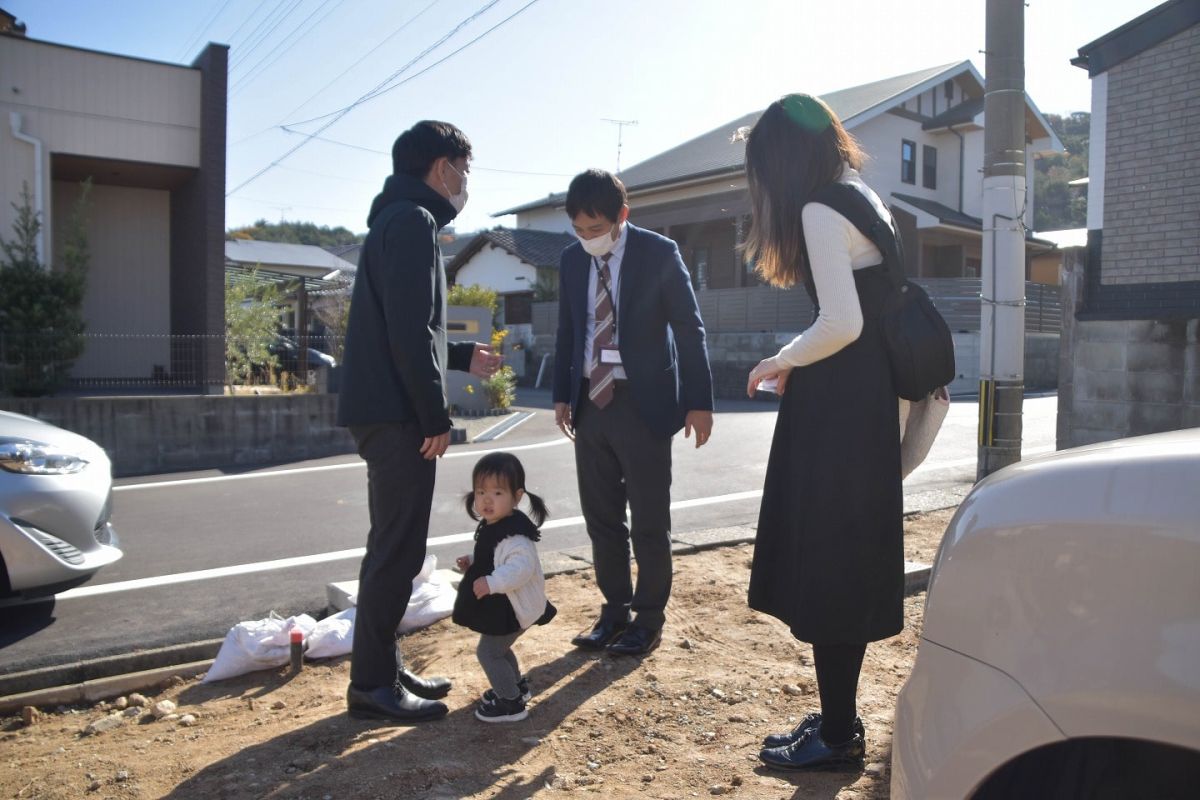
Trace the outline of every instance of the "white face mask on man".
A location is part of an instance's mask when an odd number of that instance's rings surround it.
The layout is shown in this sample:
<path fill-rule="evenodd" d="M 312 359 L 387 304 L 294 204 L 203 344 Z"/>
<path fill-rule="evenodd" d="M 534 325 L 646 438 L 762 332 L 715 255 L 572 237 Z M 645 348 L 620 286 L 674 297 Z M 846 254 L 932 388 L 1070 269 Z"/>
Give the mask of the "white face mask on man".
<path fill-rule="evenodd" d="M 576 234 L 584 250 L 590 255 L 598 258 L 602 257 L 610 252 L 616 243 L 613 233 L 619 229 L 615 227 L 609 231 L 589 239 L 583 237 Z"/>
<path fill-rule="evenodd" d="M 444 179 L 443 180 L 443 187 L 447 194 L 447 199 L 457 212 L 461 213 L 466 204 L 468 197 L 467 185 L 468 179 L 468 175 L 458 170 L 448 159 L 447 164 L 461 179 L 461 187 L 459 192 L 455 194 L 451 193 Z"/>

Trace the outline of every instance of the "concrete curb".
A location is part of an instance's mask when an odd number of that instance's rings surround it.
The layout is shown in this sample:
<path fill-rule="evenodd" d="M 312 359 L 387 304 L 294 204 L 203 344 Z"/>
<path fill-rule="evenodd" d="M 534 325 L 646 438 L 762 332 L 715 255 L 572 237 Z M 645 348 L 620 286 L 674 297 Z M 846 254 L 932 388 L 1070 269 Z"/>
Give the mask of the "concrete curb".
<path fill-rule="evenodd" d="M 95 702 L 159 685 L 176 676 L 191 677 L 208 670 L 224 639 L 206 641 L 168 647 L 0 676 L 0 714 L 8 714 L 27 706 L 53 706 Z M 756 531 L 750 526 L 734 526 L 681 533 L 672 537 L 672 550 L 679 555 L 720 547 L 753 543 Z M 543 555 L 544 573 L 547 577 L 592 569 L 590 547 L 576 547 Z M 905 596 L 925 590 L 931 571 L 931 565 L 905 561 Z M 336 607 L 355 591 L 357 582 L 345 582 L 326 586 L 331 606 Z M 958 501 L 944 503 L 950 498 L 939 498 L 933 502 L 919 503 L 920 508 L 905 510 L 905 517 L 954 507 Z M 437 570 L 451 576 L 448 570 Z"/>

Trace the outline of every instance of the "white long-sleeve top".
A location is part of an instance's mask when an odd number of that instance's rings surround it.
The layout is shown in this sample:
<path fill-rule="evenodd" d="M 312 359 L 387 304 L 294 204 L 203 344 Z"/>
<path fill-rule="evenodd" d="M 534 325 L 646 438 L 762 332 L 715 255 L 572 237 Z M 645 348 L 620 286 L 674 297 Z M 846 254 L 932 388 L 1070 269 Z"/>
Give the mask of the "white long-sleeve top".
<path fill-rule="evenodd" d="M 846 218 L 828 206 L 813 202 L 805 205 L 802 211 L 802 220 L 807 247 L 808 262 L 819 300 L 819 314 L 813 324 L 781 349 L 774 357 L 779 368 L 804 366 L 831 356 L 856 340 L 862 331 L 863 319 L 852 271 L 883 263 L 883 257 L 877 247 Z M 861 179 L 857 171 L 844 164 L 839 180 L 863 192 L 877 208 L 884 208 L 882 201 Z"/>
<path fill-rule="evenodd" d="M 544 575 L 534 542 L 524 535 L 512 535 L 501 540 L 495 547 L 493 572 L 486 577 L 490 593 L 505 593 L 513 608 L 518 622 L 523 630 L 533 625 L 546 612 L 546 601 Z"/>

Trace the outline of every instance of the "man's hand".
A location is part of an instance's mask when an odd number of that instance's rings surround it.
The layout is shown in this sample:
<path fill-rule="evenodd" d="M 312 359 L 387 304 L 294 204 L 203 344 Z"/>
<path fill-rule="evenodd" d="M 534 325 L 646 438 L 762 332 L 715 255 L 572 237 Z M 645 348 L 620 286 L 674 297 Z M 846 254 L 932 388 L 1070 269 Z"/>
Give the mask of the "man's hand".
<path fill-rule="evenodd" d="M 479 577 L 473 582 L 472 587 L 474 593 L 477 599 L 482 599 L 490 594 L 490 589 L 486 577 Z"/>
<path fill-rule="evenodd" d="M 695 448 L 699 448 L 707 442 L 710 437 L 713 423 L 712 411 L 703 410 L 693 410 L 686 413 L 684 437 L 689 438 L 694 429 L 696 436 Z"/>
<path fill-rule="evenodd" d="M 494 375 L 501 366 L 502 356 L 494 352 L 489 345 L 476 342 L 468 372 L 479 378 L 489 378 Z"/>
<path fill-rule="evenodd" d="M 771 378 L 777 379 L 776 395 L 782 396 L 785 390 L 788 377 L 792 368 L 788 366 L 781 367 L 776 358 L 772 357 L 760 361 L 751 371 L 748 376 L 747 391 L 748 396 L 753 398 L 760 383 L 764 380 Z"/>
<path fill-rule="evenodd" d="M 433 460 L 443 455 L 448 447 L 450 442 L 450 431 L 447 431 L 440 435 L 432 437 L 426 437 L 420 449 L 421 455 L 427 460 Z"/>
<path fill-rule="evenodd" d="M 570 403 L 555 402 L 554 406 L 555 412 L 555 423 L 568 439 L 573 441 L 575 438 Z"/>

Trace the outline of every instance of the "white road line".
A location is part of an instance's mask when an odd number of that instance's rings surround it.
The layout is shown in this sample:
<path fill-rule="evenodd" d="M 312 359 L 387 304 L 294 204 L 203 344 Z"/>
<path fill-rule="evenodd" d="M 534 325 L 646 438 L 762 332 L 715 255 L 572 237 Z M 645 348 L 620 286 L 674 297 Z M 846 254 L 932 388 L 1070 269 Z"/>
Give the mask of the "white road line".
<path fill-rule="evenodd" d="M 283 476 L 317 472 L 365 468 L 365 462 L 360 460 L 353 462 L 231 475 L 130 484 L 112 487 L 114 492 L 119 492 L 157 488 L 162 488 Z M 516 451 L 545 448 L 569 443 L 565 436 L 539 443 L 512 447 L 448 452 L 442 458 L 456 458 L 480 455 L 497 450 Z"/>
<path fill-rule="evenodd" d="M 526 422 L 534 416 L 537 412 L 527 412 L 527 415 L 514 420 L 506 420 L 492 426 L 476 437 L 477 441 L 499 427 L 507 424 L 508 426 L 495 435 L 482 441 L 496 441 Z"/>
<path fill-rule="evenodd" d="M 56 600 L 76 599 L 149 588 L 299 567 L 342 560 L 362 558 L 366 548 L 359 547 L 325 553 L 172 574 L 76 588 L 55 595 Z M 761 489 L 681 501 L 670 504 L 673 511 L 761 497 Z M 473 541 L 474 531 L 429 538 L 426 546 L 431 547 Z M 583 524 L 582 515 L 559 519 L 549 520 L 540 528 L 544 531 Z"/>

